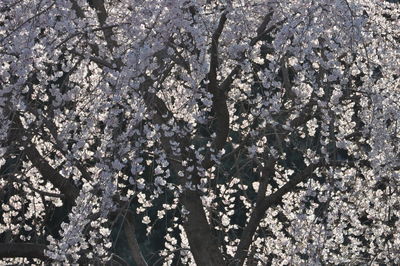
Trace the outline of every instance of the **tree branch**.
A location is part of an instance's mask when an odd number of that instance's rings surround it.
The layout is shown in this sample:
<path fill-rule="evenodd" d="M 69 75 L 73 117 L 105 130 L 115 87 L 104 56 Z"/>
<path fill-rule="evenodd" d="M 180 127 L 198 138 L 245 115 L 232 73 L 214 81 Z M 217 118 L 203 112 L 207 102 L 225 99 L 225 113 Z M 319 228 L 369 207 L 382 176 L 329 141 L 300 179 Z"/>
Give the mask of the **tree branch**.
<path fill-rule="evenodd" d="M 84 16 L 84 12 L 83 11 L 79 5 L 76 0 L 70 0 L 72 4 L 72 8 L 75 12 L 77 16 L 77 17 L 82 18 L 86 17 Z"/>
<path fill-rule="evenodd" d="M 216 30 L 215 31 L 212 36 L 211 44 L 210 61 L 210 68 L 208 76 L 209 81 L 209 85 L 208 88 L 210 92 L 214 94 L 218 89 L 217 79 L 218 57 L 218 48 L 219 38 L 222 32 L 224 26 L 227 19 L 227 12 L 223 12 L 221 16 L 219 23 Z"/>
<path fill-rule="evenodd" d="M 106 25 L 106 21 L 108 16 L 106 9 L 105 10 L 104 0 L 91 0 L 89 3 L 96 11 L 99 23 L 100 23 L 101 27 L 103 27 L 103 35 L 104 34 L 108 49 L 109 49 L 111 53 L 116 46 L 117 48 L 117 43 L 116 41 L 112 39 L 113 31 L 112 33 L 112 28 L 106 27 L 104 27 Z"/>
<path fill-rule="evenodd" d="M 184 224 L 185 231 L 188 237 L 189 244 L 193 255 L 197 265 L 216 266 L 221 266 L 226 265 L 224 261 L 216 240 L 208 223 L 199 192 L 197 191 L 186 190 L 181 194 L 180 201 L 189 212 L 187 220 Z M 169 110 L 163 100 L 158 97 L 155 93 L 148 92 L 148 88 L 153 85 L 154 81 L 147 77 L 145 81 L 142 85 L 142 90 L 144 92 L 144 100 L 147 106 L 150 110 L 155 111 L 153 118 L 154 124 L 165 124 L 168 120 L 173 119 L 173 115 Z M 180 171 L 185 172 L 185 170 L 179 161 L 187 155 L 182 154 L 175 161 L 176 157 L 173 153 L 170 143 L 171 138 L 166 136 L 161 136 L 161 143 L 166 153 L 170 155 L 169 161 L 171 165 L 176 173 Z M 181 146 L 185 145 L 185 138 L 179 140 L 175 138 L 174 140 L 179 142 Z M 178 182 L 185 186 L 186 179 L 181 177 L 177 182 Z M 199 181 L 200 179 L 197 175 L 192 178 L 195 183 Z M 184 149 L 181 150 L 185 153 Z"/>
<path fill-rule="evenodd" d="M 36 258 L 44 261 L 49 260 L 49 258 L 45 256 L 44 251 L 46 247 L 45 245 L 36 244 L 30 243 L 0 243 L 0 258 L 16 258 L 20 257 L 29 258 Z"/>
<path fill-rule="evenodd" d="M 271 12 L 267 13 L 264 17 L 262 22 L 257 29 L 257 36 L 259 36 L 265 31 L 266 27 L 271 20 L 273 15 L 273 14 L 272 10 Z"/>
<path fill-rule="evenodd" d="M 9 258 L 34 258 L 42 260 L 44 262 L 48 262 L 52 260 L 45 255 L 46 245 L 33 243 L 0 243 L 0 259 Z M 115 265 L 129 265 L 123 259 L 116 255 L 112 253 L 112 259 L 105 264 L 110 266 Z M 88 264 L 92 262 L 84 258 L 81 258 L 79 261 L 80 264 Z"/>
<path fill-rule="evenodd" d="M 79 191 L 77 187 L 69 180 L 64 177 L 57 171 L 41 156 L 39 152 L 35 147 L 32 141 L 28 141 L 24 148 L 24 151 L 28 158 L 36 168 L 37 168 L 44 179 L 50 182 L 65 196 L 65 200 L 69 202 L 70 206 L 73 206 L 78 195 L 79 195 Z M 25 131 L 21 121 L 18 115 L 15 115 L 14 120 L 15 125 L 18 130 Z"/>
<path fill-rule="evenodd" d="M 262 31 L 264 32 L 259 32 L 257 31 L 258 34 L 250 41 L 250 46 L 254 46 L 258 41 L 265 39 L 268 35 L 269 34 L 278 26 L 283 24 L 283 23 L 287 21 L 286 17 L 285 19 L 268 28 L 269 29 Z"/>
<path fill-rule="evenodd" d="M 303 171 L 292 176 L 288 182 L 276 191 L 270 195 L 266 197 L 261 195 L 259 199 L 256 204 L 255 208 L 252 213 L 250 219 L 248 223 L 244 229 L 235 255 L 234 260 L 235 265 L 243 265 L 245 260 L 254 235 L 261 221 L 264 217 L 267 210 L 271 207 L 276 205 L 280 203 L 284 195 L 289 192 L 293 191 L 298 184 L 307 180 L 311 176 L 315 169 L 322 164 L 308 165 Z M 269 164 L 263 170 L 263 177 L 264 173 L 268 176 L 273 176 L 274 170 L 273 165 Z M 264 188 L 258 192 L 265 193 Z"/>
<path fill-rule="evenodd" d="M 79 194 L 79 191 L 77 187 L 67 179 L 60 174 L 51 166 L 49 164 L 40 154 L 38 150 L 34 147 L 31 142 L 28 147 L 25 147 L 25 152 L 27 156 L 32 163 L 39 171 L 45 180 L 47 180 L 53 184 L 57 189 L 59 189 L 62 194 L 66 196 L 66 200 L 72 205 L 74 205 L 76 199 Z"/>
<path fill-rule="evenodd" d="M 137 266 L 146 266 L 148 265 L 143 256 L 141 252 L 139 244 L 137 241 L 135 230 L 134 223 L 132 215 L 129 211 L 127 211 L 126 216 L 126 218 L 124 222 L 124 229 L 129 248 L 130 248 L 131 252 L 131 254 Z"/>
<path fill-rule="evenodd" d="M 101 67 L 105 67 L 116 70 L 116 65 L 98 57 L 92 56 L 87 56 L 84 54 L 78 52 L 74 50 L 69 51 L 73 54 L 77 55 L 83 58 L 87 58 L 89 59 L 100 66 Z"/>
<path fill-rule="evenodd" d="M 227 12 L 224 12 L 221 16 L 219 23 L 215 31 L 212 36 L 211 50 L 210 55 L 210 69 L 208 75 L 208 91 L 213 94 L 213 100 L 212 108 L 214 112 L 216 121 L 216 136 L 213 142 L 212 148 L 214 149 L 214 152 L 219 150 L 223 148 L 226 142 L 229 132 L 229 113 L 226 101 L 225 91 L 220 88 L 217 81 L 218 55 L 218 46 L 219 38 L 222 32 L 224 26 L 227 19 Z M 203 164 L 203 167 L 206 169 L 210 168 L 214 163 L 210 160 L 211 156 L 211 151 L 206 157 L 206 159 Z M 224 85 L 226 88 L 233 81 L 233 74 L 229 75 Z"/>

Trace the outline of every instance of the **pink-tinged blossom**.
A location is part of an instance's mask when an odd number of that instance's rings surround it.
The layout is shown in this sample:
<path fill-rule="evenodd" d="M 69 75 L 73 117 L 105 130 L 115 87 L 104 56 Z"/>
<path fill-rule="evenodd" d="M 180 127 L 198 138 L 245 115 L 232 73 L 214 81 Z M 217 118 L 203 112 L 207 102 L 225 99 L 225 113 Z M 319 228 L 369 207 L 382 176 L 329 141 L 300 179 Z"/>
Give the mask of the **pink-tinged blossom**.
<path fill-rule="evenodd" d="M 400 264 L 400 172 L 400 84 L 399 59 L 400 19 L 399 4 L 392 1 L 368 0 L 199 1 L 187 0 L 108 1 L 58 0 L 2 0 L 0 7 L 0 264 L 96 264 L 117 261 L 116 246 L 127 240 L 130 255 L 120 260 L 132 258 L 137 266 L 155 263 L 194 265 L 239 265 Z M 162 245 L 151 243 L 153 234 L 164 241 Z M 162 249 L 148 251 L 156 246 Z"/>

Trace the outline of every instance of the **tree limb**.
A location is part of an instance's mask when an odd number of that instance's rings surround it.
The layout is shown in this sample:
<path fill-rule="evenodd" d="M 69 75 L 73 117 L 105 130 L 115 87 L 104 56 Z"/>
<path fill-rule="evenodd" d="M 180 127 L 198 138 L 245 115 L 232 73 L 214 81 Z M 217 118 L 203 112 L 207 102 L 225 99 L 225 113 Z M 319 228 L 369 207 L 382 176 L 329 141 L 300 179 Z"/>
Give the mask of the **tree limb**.
<path fill-rule="evenodd" d="M 214 235 L 207 220 L 199 192 L 187 189 L 181 194 L 180 201 L 189 212 L 187 220 L 184 224 L 185 231 L 188 237 L 189 244 L 193 255 L 197 265 L 214 266 L 221 266 L 225 265 L 223 258 Z M 154 111 L 153 120 L 155 124 L 165 124 L 168 120 L 173 119 L 173 115 L 168 108 L 163 100 L 158 97 L 155 93 L 148 92 L 148 88 L 155 82 L 148 77 L 142 85 L 142 90 L 144 92 L 144 100 L 147 106 L 150 110 Z M 179 161 L 188 155 L 181 154 L 178 160 L 174 160 L 176 157 L 173 152 L 170 142 L 171 138 L 166 136 L 161 136 L 161 144 L 166 152 L 170 157 L 169 161 L 171 165 L 176 173 L 180 171 L 185 172 L 185 170 Z M 184 146 L 186 140 L 183 138 L 174 141 L 179 141 L 180 146 Z M 181 178 L 177 181 L 184 186 L 186 182 L 186 178 Z M 201 179 L 196 175 L 192 178 L 195 184 Z M 181 152 L 186 153 L 183 148 Z"/>
<path fill-rule="evenodd" d="M 32 141 L 28 141 L 27 145 L 24 146 L 24 151 L 28 158 L 36 168 L 37 168 L 44 179 L 50 182 L 65 196 L 65 200 L 72 206 L 74 205 L 75 201 L 79 194 L 79 190 L 71 181 L 64 177 L 57 171 L 41 156 L 39 152 L 35 147 Z M 21 121 L 18 115 L 15 115 L 15 121 L 16 128 L 20 130 L 25 131 Z"/>
<path fill-rule="evenodd" d="M 280 203 L 284 195 L 294 190 L 297 185 L 302 182 L 306 181 L 312 174 L 316 168 L 320 166 L 320 164 L 313 164 L 308 166 L 301 172 L 291 176 L 289 181 L 269 196 L 263 198 L 263 196 L 261 195 L 251 215 L 250 219 L 248 223 L 244 229 L 237 249 L 237 252 L 234 257 L 234 261 L 235 265 L 243 265 L 245 260 L 254 235 L 261 221 L 264 217 L 267 210 L 271 207 L 276 205 Z M 272 165 L 268 165 L 263 171 L 263 176 L 265 174 L 269 176 L 273 176 L 274 170 Z M 261 190 L 261 193 L 265 193 L 265 190 Z"/>
<path fill-rule="evenodd" d="M 135 230 L 134 223 L 132 215 L 129 211 L 127 211 L 126 216 L 126 218 L 124 222 L 124 229 L 129 248 L 130 248 L 131 252 L 131 254 L 137 266 L 146 266 L 148 265 L 143 256 L 141 252 L 139 244 L 137 241 Z"/>
<path fill-rule="evenodd" d="M 216 136 L 213 142 L 212 148 L 214 149 L 214 152 L 222 149 L 226 142 L 229 132 L 229 113 L 226 101 L 225 91 L 220 88 L 218 84 L 217 78 L 218 58 L 218 46 L 219 38 L 222 32 L 224 26 L 227 19 L 227 12 L 224 12 L 221 16 L 219 23 L 215 31 L 212 36 L 211 50 L 210 55 L 210 69 L 208 75 L 208 91 L 213 94 L 212 102 L 212 108 L 214 112 L 216 121 Z M 211 153 L 207 154 L 205 162 L 203 163 L 203 167 L 206 169 L 210 168 L 214 163 L 210 160 L 211 156 Z M 233 77 L 234 73 L 230 73 L 233 75 L 229 75 L 224 86 L 227 87 L 233 81 Z"/>
<path fill-rule="evenodd" d="M 219 38 L 222 32 L 224 26 L 227 19 L 227 12 L 223 12 L 221 16 L 217 28 L 213 34 L 212 37 L 211 43 L 210 62 L 210 68 L 208 76 L 209 81 L 209 85 L 208 88 L 211 93 L 215 93 L 218 89 L 217 79 L 218 57 L 218 48 Z"/>
<path fill-rule="evenodd" d="M 36 258 L 44 261 L 49 260 L 49 258 L 45 256 L 44 252 L 47 246 L 43 245 L 30 243 L 0 243 L 0 257 L 1 259 L 6 258 L 16 258 L 20 257 L 29 258 Z"/>
<path fill-rule="evenodd" d="M 103 29 L 103 34 L 104 34 L 108 49 L 109 49 L 111 53 L 116 46 L 117 48 L 117 43 L 116 41 L 112 39 L 113 31 L 112 33 L 112 28 L 107 27 L 103 27 L 106 25 L 106 21 L 108 16 L 106 9 L 105 10 L 104 0 L 92 0 L 88 2 L 90 3 L 90 4 L 95 10 L 96 8 L 98 20 L 100 24 Z"/>
<path fill-rule="evenodd" d="M 71 205 L 74 205 L 75 201 L 79 194 L 78 188 L 71 182 L 60 174 L 51 166 L 49 164 L 40 154 L 38 150 L 34 147 L 32 143 L 27 147 L 25 147 L 25 152 L 27 156 L 32 163 L 39 171 L 45 180 L 47 180 L 53 184 L 57 189 L 59 189 L 62 194 L 66 196 L 65 198 Z"/>

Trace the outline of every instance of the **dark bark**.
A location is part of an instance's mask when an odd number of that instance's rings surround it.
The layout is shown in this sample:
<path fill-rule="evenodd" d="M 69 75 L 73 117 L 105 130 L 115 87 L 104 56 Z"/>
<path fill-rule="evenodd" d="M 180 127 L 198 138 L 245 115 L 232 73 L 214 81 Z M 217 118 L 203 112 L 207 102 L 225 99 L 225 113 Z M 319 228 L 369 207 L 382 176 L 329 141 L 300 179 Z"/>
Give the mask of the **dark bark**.
<path fill-rule="evenodd" d="M 68 179 L 64 177 L 55 169 L 44 159 L 31 141 L 27 141 L 24 145 L 24 152 L 28 158 L 32 163 L 40 172 L 44 179 L 52 183 L 56 188 L 60 190 L 64 197 L 66 202 L 68 202 L 69 206 L 73 206 L 78 195 L 79 195 L 79 191 L 77 187 Z M 16 134 L 18 138 L 22 138 L 22 136 L 27 135 L 30 137 L 26 132 L 18 115 L 15 114 L 13 124 L 15 127 Z"/>
<path fill-rule="evenodd" d="M 127 242 L 131 252 L 132 257 L 135 262 L 137 266 L 146 266 L 148 265 L 141 252 L 139 244 L 137 241 L 136 235 L 135 231 L 134 220 L 129 211 L 125 220 L 124 226 L 124 230 L 126 235 Z"/>
<path fill-rule="evenodd" d="M 20 257 L 31 258 L 36 258 L 45 261 L 49 259 L 49 258 L 45 256 L 44 251 L 46 247 L 45 245 L 26 243 L 0 243 L 0 258 L 16 258 Z"/>
<path fill-rule="evenodd" d="M 181 201 L 185 207 L 189 212 L 187 220 L 184 224 L 185 231 L 187 235 L 192 254 L 197 265 L 202 266 L 220 266 L 227 265 L 223 258 L 217 242 L 207 221 L 202 202 L 198 191 L 186 190 L 181 197 Z"/>
<path fill-rule="evenodd" d="M 75 204 L 75 200 L 79 194 L 79 190 L 71 181 L 64 177 L 60 174 L 51 166 L 49 164 L 40 154 L 36 148 L 31 144 L 30 146 L 25 148 L 26 155 L 32 163 L 39 171 L 45 180 L 47 180 L 53 184 L 57 189 L 59 189 L 62 194 L 65 195 L 65 200 L 69 202 L 71 207 Z"/>

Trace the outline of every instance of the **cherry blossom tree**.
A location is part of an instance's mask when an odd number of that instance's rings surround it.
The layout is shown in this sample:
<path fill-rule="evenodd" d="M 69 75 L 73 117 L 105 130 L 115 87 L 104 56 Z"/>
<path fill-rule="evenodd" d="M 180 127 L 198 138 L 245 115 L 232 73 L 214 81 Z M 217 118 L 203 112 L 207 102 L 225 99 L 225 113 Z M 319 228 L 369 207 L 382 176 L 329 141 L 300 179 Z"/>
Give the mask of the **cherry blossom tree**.
<path fill-rule="evenodd" d="M 0 258 L 4 264 L 49 263 L 128 265 L 239 265 L 400 264 L 400 48 L 400 4 L 374 0 L 253 0 L 249 1 L 169 0 L 1 0 L 0 9 Z M 161 234 L 163 242 L 158 250 L 145 251 L 143 236 L 150 238 L 155 234 Z M 128 244 L 129 256 L 119 255 L 116 246 L 122 238 Z"/>

